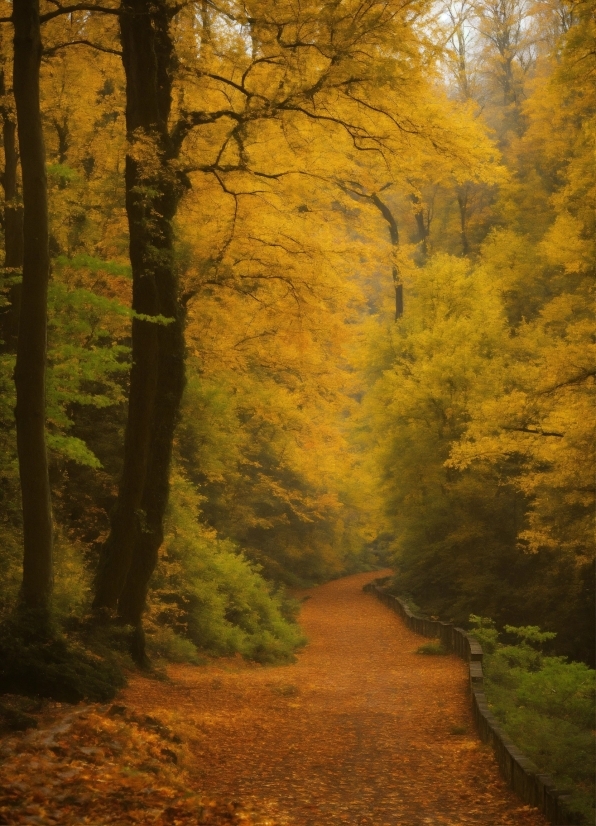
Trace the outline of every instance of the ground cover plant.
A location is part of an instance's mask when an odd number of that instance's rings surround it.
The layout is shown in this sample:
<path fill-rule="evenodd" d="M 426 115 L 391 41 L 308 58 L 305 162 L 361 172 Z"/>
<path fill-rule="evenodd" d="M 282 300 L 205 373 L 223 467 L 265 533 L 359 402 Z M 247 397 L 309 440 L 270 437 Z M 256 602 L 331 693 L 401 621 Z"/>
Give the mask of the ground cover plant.
<path fill-rule="evenodd" d="M 422 645 L 417 649 L 417 653 L 426 655 L 437 656 L 443 655 L 448 653 L 448 652 L 441 643 L 440 640 L 433 640 Z"/>

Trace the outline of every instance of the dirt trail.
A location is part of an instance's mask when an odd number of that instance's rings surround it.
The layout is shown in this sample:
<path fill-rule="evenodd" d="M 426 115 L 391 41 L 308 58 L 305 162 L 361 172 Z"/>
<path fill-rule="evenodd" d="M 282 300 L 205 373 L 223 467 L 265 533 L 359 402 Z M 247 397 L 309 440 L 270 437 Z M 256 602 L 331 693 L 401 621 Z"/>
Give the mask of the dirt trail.
<path fill-rule="evenodd" d="M 467 823 L 485 826 L 545 826 L 541 814 L 523 805 L 504 785 L 491 753 L 475 736 L 466 685 L 466 665 L 454 655 L 431 657 L 415 654 L 423 639 L 406 629 L 399 618 L 361 588 L 372 577 L 369 573 L 345 578 L 311 590 L 300 619 L 310 641 L 296 664 L 279 667 L 252 667 L 235 662 L 204 668 L 178 666 L 171 668 L 172 683 L 157 683 L 136 677 L 122 695 L 124 704 L 149 715 L 167 709 L 182 724 L 191 749 L 193 783 L 215 797 L 239 799 L 267 816 L 260 822 L 322 826 L 369 824 L 376 826 L 454 826 Z"/>

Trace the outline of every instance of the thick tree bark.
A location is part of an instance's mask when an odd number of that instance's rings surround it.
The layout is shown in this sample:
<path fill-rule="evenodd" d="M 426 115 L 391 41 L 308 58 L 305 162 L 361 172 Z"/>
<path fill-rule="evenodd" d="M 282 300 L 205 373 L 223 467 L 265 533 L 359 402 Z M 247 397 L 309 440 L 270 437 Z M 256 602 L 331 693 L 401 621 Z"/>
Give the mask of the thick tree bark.
<path fill-rule="evenodd" d="M 175 153 L 168 131 L 174 61 L 173 46 L 169 30 L 170 16 L 165 3 L 152 3 L 147 0 L 124 0 L 120 19 L 123 60 L 127 83 L 126 123 L 130 150 L 126 162 L 126 204 L 130 237 L 130 254 L 133 277 L 133 309 L 139 314 L 165 317 L 165 323 L 134 318 L 132 334 L 132 365 L 127 428 L 125 433 L 124 464 L 117 503 L 98 576 L 95 603 L 96 608 L 117 608 L 122 619 L 140 628 L 148 583 L 157 561 L 157 554 L 163 539 L 163 520 L 169 492 L 169 475 L 173 438 L 184 385 L 184 315 L 179 300 L 172 225 L 181 193 L 180 183 L 170 165 Z M 142 644 L 134 653 L 140 661 L 145 658 Z"/>
<path fill-rule="evenodd" d="M 53 583 L 52 564 L 52 520 L 45 432 L 45 388 L 47 317 L 47 293 L 49 276 L 48 215 L 45 152 L 40 111 L 39 74 L 42 50 L 39 15 L 39 0 L 14 0 L 13 11 L 14 33 L 14 71 L 13 86 L 17 112 L 19 147 L 23 180 L 23 221 L 24 247 L 21 307 L 15 375 L 17 401 L 15 410 L 18 454 L 22 494 L 24 534 L 24 560 L 21 599 L 26 608 L 38 611 L 48 611 Z"/>

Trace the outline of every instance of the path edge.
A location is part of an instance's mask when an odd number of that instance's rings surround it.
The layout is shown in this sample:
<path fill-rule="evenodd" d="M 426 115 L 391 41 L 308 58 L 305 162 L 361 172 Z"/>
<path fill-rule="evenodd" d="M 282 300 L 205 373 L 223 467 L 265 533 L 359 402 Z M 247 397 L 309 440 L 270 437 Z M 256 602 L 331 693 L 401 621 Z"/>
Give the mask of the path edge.
<path fill-rule="evenodd" d="M 431 619 L 414 613 L 402 599 L 390 593 L 381 583 L 387 580 L 386 576 L 380 580 L 374 580 L 364 585 L 363 590 L 374 595 L 384 604 L 400 616 L 408 628 L 416 633 L 429 638 L 439 638 L 444 648 L 456 654 L 468 663 L 469 673 L 469 684 L 475 723 L 481 740 L 493 748 L 501 773 L 510 787 L 524 802 L 541 810 L 551 824 L 558 826 L 575 826 L 584 822 L 576 818 L 566 806 L 570 796 L 568 792 L 557 789 L 551 776 L 541 772 L 535 764 L 520 751 L 499 726 L 496 719 L 489 709 L 487 698 L 484 692 L 483 661 L 483 651 L 479 642 L 463 630 L 450 623 Z"/>

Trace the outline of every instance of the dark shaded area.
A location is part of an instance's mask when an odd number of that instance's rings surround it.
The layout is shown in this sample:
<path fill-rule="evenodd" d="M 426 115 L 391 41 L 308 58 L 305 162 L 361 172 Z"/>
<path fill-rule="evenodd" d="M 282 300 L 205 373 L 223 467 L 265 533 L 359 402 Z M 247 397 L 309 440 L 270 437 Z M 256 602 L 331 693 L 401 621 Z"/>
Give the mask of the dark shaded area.
<path fill-rule="evenodd" d="M 113 658 L 93 653 L 81 644 L 65 638 L 54 628 L 47 628 L 42 632 L 39 617 L 21 614 L 0 625 L 0 693 L 17 694 L 74 703 L 85 699 L 99 701 L 110 699 L 124 683 L 124 678 L 121 670 Z M 15 725 L 28 723 L 16 711 L 12 718 Z"/>

